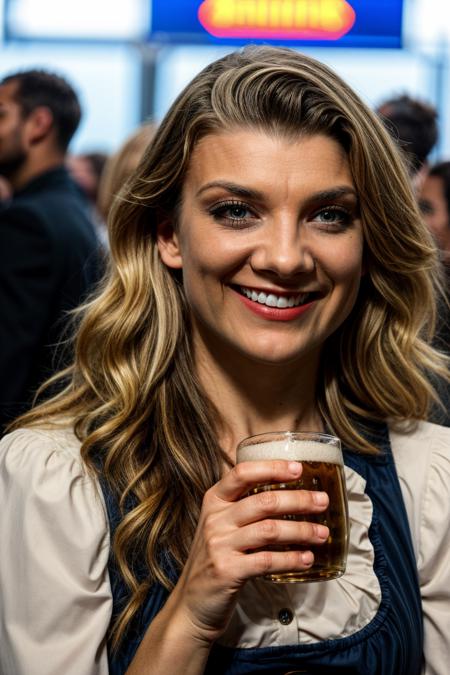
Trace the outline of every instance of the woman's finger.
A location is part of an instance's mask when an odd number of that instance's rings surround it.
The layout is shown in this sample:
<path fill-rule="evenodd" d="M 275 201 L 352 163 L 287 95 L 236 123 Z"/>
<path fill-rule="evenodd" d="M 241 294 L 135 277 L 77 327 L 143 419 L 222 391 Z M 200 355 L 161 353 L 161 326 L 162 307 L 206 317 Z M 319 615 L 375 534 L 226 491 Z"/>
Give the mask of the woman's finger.
<path fill-rule="evenodd" d="M 276 516 L 319 513 L 325 510 L 329 503 L 328 495 L 324 492 L 299 489 L 285 489 L 283 490 L 264 490 L 256 494 L 245 497 L 238 502 L 233 510 L 233 520 L 235 525 L 239 527 L 262 519 Z"/>
<path fill-rule="evenodd" d="M 257 549 L 263 549 L 270 546 L 305 545 L 319 545 L 325 543 L 329 536 L 329 528 L 321 524 L 304 521 L 291 521 L 279 519 L 266 519 L 238 529 L 231 536 L 229 542 L 233 549 L 245 552 Z"/>
<path fill-rule="evenodd" d="M 229 502 L 235 501 L 249 492 L 249 490 L 260 484 L 279 483 L 285 483 L 293 481 L 299 478 L 302 472 L 302 466 L 300 462 L 281 460 L 269 460 L 271 461 L 243 462 L 238 464 L 234 467 L 217 483 L 207 492 L 212 492 L 216 497 Z"/>
<path fill-rule="evenodd" d="M 303 571 L 311 567 L 314 561 L 314 555 L 311 550 L 299 551 L 300 550 L 278 551 L 264 550 L 242 555 L 236 565 L 236 570 L 240 578 L 244 580 L 268 574 Z"/>

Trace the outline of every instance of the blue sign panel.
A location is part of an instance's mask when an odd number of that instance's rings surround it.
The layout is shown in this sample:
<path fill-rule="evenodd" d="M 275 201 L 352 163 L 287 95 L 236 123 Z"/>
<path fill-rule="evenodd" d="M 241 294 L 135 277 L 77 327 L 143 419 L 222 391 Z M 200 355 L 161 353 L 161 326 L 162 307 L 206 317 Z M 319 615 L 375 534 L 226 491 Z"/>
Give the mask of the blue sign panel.
<path fill-rule="evenodd" d="M 250 42 L 299 46 L 368 47 L 401 48 L 403 0 L 153 0 L 150 40 L 166 43 L 241 45 Z"/>

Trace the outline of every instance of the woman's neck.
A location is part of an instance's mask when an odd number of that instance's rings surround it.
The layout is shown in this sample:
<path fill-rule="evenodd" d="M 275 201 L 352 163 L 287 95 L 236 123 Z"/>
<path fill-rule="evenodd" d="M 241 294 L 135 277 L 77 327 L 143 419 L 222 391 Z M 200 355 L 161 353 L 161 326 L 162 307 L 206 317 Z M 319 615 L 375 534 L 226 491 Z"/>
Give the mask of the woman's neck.
<path fill-rule="evenodd" d="M 238 442 L 248 436 L 269 431 L 291 430 L 300 431 L 323 431 L 323 422 L 317 407 L 315 393 L 319 358 L 319 354 L 310 354 L 302 362 L 281 364 L 264 364 L 252 361 L 235 353 L 223 354 L 219 362 L 204 346 L 195 350 L 195 360 L 198 377 L 206 393 L 221 414 L 223 423 L 219 431 L 221 445 L 234 461 L 234 450 Z"/>

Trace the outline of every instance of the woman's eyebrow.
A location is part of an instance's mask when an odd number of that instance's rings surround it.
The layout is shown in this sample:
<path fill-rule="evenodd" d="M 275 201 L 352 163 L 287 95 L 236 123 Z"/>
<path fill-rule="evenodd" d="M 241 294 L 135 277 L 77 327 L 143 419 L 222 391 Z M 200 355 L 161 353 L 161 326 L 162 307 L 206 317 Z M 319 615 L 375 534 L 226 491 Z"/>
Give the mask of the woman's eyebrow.
<path fill-rule="evenodd" d="M 198 196 L 209 189 L 218 187 L 224 189 L 233 194 L 240 197 L 262 201 L 264 198 L 264 193 L 252 188 L 247 188 L 232 182 L 218 180 L 209 182 L 204 185 L 197 191 L 196 196 Z M 356 190 L 350 186 L 339 186 L 314 193 L 308 197 L 307 202 L 310 203 L 332 201 L 344 197 L 350 196 L 358 200 L 358 196 Z"/>
<path fill-rule="evenodd" d="M 358 200 L 358 195 L 355 189 L 349 186 L 338 186 L 338 187 L 325 190 L 314 193 L 308 197 L 308 202 L 332 201 L 340 198 L 350 196 L 355 198 L 355 200 Z"/>
<path fill-rule="evenodd" d="M 226 181 L 222 181 L 212 181 L 205 184 L 197 191 L 196 196 L 198 196 L 205 191 L 209 189 L 218 187 L 224 189 L 233 194 L 240 197 L 259 200 L 263 200 L 264 194 L 257 190 L 241 186 L 241 185 Z"/>

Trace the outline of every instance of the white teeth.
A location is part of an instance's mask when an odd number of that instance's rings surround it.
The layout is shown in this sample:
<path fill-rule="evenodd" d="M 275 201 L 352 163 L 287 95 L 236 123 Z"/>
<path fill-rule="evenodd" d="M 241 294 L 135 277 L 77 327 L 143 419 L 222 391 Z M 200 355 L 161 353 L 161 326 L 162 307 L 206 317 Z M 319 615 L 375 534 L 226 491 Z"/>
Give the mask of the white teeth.
<path fill-rule="evenodd" d="M 268 294 L 264 292 L 257 292 L 241 286 L 241 290 L 244 295 L 251 300 L 270 307 L 285 308 L 289 308 L 300 305 L 307 299 L 308 293 L 302 293 L 288 298 L 284 296 L 278 296 L 272 293 Z"/>

